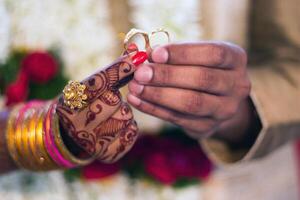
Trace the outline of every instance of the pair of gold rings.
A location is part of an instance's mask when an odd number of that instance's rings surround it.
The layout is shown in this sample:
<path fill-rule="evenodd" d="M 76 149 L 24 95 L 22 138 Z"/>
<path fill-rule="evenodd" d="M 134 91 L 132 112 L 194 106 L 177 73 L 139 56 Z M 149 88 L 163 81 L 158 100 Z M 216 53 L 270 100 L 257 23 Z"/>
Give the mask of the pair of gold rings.
<path fill-rule="evenodd" d="M 69 81 L 69 82 L 65 87 L 63 91 L 63 100 L 64 104 L 72 110 L 84 108 L 87 103 L 88 97 L 86 93 L 86 90 L 87 86 L 77 81 Z M 126 35 L 123 42 L 125 51 L 127 51 L 129 44 L 131 44 L 131 40 L 138 35 L 140 35 L 144 38 L 145 44 L 145 49 L 151 49 L 150 38 L 154 35 L 158 33 L 164 33 L 167 37 L 169 43 L 170 41 L 170 36 L 168 32 L 161 28 L 151 32 L 150 34 L 144 31 L 138 29 L 132 28 Z"/>

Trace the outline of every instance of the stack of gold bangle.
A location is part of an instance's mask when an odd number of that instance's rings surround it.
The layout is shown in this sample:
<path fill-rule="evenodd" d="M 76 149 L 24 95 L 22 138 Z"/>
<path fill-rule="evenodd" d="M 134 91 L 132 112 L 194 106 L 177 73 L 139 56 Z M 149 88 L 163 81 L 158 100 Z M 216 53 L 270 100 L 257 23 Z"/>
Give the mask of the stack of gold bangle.
<path fill-rule="evenodd" d="M 8 150 L 12 158 L 19 167 L 25 169 L 35 171 L 44 171 L 57 169 L 70 168 L 88 164 L 93 161 L 93 158 L 82 159 L 75 156 L 67 149 L 63 142 L 59 128 L 59 122 L 56 113 L 56 103 L 50 102 L 33 101 L 26 104 L 15 106 L 11 112 L 8 121 L 6 138 Z"/>

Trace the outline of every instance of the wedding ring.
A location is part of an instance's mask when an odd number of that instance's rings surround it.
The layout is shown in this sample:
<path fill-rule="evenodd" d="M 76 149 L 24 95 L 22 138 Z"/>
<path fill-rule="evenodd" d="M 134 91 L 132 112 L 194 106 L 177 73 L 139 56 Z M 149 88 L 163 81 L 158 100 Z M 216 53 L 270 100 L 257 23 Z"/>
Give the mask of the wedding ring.
<path fill-rule="evenodd" d="M 63 90 L 63 96 L 64 104 L 73 110 L 75 109 L 79 109 L 83 108 L 86 104 L 87 96 L 87 94 L 85 94 L 86 87 L 87 86 L 77 81 L 69 81 L 69 82 L 65 87 Z"/>
<path fill-rule="evenodd" d="M 152 39 L 154 35 L 160 33 L 164 33 L 167 37 L 167 42 L 170 43 L 170 41 L 171 41 L 169 32 L 162 28 L 159 28 L 151 32 L 149 39 L 150 37 L 150 45 L 152 48 L 151 41 L 151 37 Z"/>
<path fill-rule="evenodd" d="M 137 35 L 141 35 L 144 38 L 145 42 L 145 49 L 149 49 L 150 47 L 150 45 L 149 36 L 147 32 L 137 29 L 134 28 L 132 29 L 126 34 L 123 42 L 124 44 L 125 52 L 127 49 L 129 44 L 132 39 L 133 38 Z"/>
<path fill-rule="evenodd" d="M 124 47 L 126 52 L 130 43 L 130 39 L 131 41 L 136 35 L 140 35 L 144 38 L 145 42 L 145 50 L 152 49 L 151 42 L 151 37 L 156 34 L 159 33 L 163 33 L 167 36 L 168 42 L 169 44 L 170 40 L 170 36 L 169 32 L 163 29 L 164 28 L 159 28 L 151 32 L 150 37 L 149 34 L 147 32 L 137 29 L 134 28 L 130 30 L 126 35 L 123 42 L 124 42 Z"/>

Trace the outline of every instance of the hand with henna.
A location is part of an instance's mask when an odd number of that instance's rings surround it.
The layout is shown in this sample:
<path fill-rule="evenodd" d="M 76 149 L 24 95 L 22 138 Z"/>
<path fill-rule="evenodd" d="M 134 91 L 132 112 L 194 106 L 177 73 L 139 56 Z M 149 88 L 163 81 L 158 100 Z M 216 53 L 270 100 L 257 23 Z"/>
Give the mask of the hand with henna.
<path fill-rule="evenodd" d="M 128 83 L 132 78 L 137 65 L 146 60 L 147 55 L 139 52 L 132 52 L 121 57 L 104 69 L 92 75 L 80 83 L 86 85 L 85 93 L 87 96 L 86 105 L 80 109 L 72 109 L 64 104 L 63 96 L 60 97 L 58 102 L 57 111 L 60 121 L 62 127 L 74 141 L 78 145 L 90 155 L 104 162 L 113 162 L 117 160 L 131 148 L 138 136 L 138 129 L 131 110 L 128 104 L 122 101 L 122 98 L 119 91 L 119 88 Z"/>

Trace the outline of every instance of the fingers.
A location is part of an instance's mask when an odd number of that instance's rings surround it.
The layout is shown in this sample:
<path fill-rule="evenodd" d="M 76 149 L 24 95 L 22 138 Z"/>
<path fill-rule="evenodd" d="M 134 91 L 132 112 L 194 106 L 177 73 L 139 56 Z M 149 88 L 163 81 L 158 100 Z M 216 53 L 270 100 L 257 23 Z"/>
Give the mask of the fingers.
<path fill-rule="evenodd" d="M 127 98 L 129 103 L 139 110 L 148 114 L 162 119 L 175 124 L 182 127 L 189 127 L 189 130 L 194 131 L 201 134 L 202 135 L 209 133 L 216 128 L 216 121 L 210 118 L 206 117 L 199 117 L 191 116 L 174 111 L 146 101 L 144 101 L 130 94 L 129 94 Z"/>
<path fill-rule="evenodd" d="M 197 92 L 192 90 L 188 90 L 177 88 L 160 87 L 146 86 L 140 85 L 136 82 L 132 81 L 129 86 L 130 92 L 143 100 L 177 111 L 186 114 L 197 116 L 213 116 L 220 106 L 222 106 L 221 102 L 224 102 L 224 98 L 204 93 Z"/>
<path fill-rule="evenodd" d="M 86 79 L 82 81 L 83 84 L 87 86 L 86 92 L 88 96 L 88 100 L 91 101 L 104 93 L 105 91 L 110 90 L 116 90 L 122 86 L 127 83 L 132 79 L 133 73 L 135 70 L 134 66 L 132 63 L 132 58 L 133 54 L 128 54 L 130 55 L 125 55 L 117 59 L 116 61 L 109 65 L 104 69 L 92 75 Z"/>
<path fill-rule="evenodd" d="M 150 63 L 148 64 L 144 64 L 135 72 L 134 79 L 141 84 L 157 86 L 179 88 L 195 90 L 206 92 L 219 95 L 224 95 L 231 92 L 235 84 L 236 78 L 236 74 L 225 70 L 216 69 L 198 66 L 183 66 L 163 64 L 156 64 Z"/>
<path fill-rule="evenodd" d="M 177 65 L 200 65 L 209 67 L 213 67 L 231 69 L 238 66 L 244 66 L 246 62 L 247 58 L 246 54 L 243 49 L 235 45 L 223 42 L 196 42 L 198 43 L 193 43 L 171 44 L 159 47 L 153 50 L 151 57 L 151 61 L 159 63 L 165 63 Z"/>
<path fill-rule="evenodd" d="M 110 163 L 117 161 L 119 159 L 131 149 L 136 140 L 138 136 L 138 130 L 136 122 L 133 120 L 131 120 L 127 127 L 121 130 L 117 133 L 116 133 L 118 136 L 116 140 L 110 144 L 101 156 L 99 156 L 99 160 L 103 162 Z"/>

